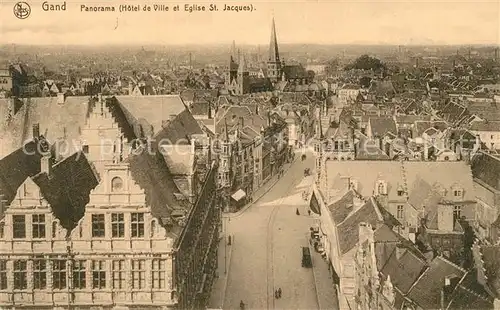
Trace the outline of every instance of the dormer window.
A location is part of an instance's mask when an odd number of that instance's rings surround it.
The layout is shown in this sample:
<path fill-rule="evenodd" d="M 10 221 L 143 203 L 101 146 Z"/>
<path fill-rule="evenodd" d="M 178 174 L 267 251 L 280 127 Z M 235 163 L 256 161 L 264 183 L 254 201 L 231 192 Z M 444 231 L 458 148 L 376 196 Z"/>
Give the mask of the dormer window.
<path fill-rule="evenodd" d="M 405 192 L 403 187 L 401 186 L 399 186 L 397 191 L 397 195 L 400 197 L 405 195 L 404 194 Z"/>
<path fill-rule="evenodd" d="M 463 195 L 463 191 L 460 189 L 456 189 L 452 192 L 454 193 L 454 197 L 457 198 L 461 198 Z"/>
<path fill-rule="evenodd" d="M 387 186 L 385 182 L 383 181 L 379 181 L 377 187 L 377 194 L 382 195 L 386 195 L 387 193 Z"/>
<path fill-rule="evenodd" d="M 111 188 L 112 192 L 118 192 L 122 190 L 123 188 L 123 182 L 121 178 L 120 177 L 116 177 L 112 179 L 111 184 Z"/>

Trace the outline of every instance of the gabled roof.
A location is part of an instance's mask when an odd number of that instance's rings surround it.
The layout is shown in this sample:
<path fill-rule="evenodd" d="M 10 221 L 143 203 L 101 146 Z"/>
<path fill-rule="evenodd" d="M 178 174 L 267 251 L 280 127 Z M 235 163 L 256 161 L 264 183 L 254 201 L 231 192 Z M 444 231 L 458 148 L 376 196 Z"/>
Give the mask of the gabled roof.
<path fill-rule="evenodd" d="M 414 284 L 407 296 L 415 303 L 424 309 L 441 309 L 441 292 L 447 277 L 451 279 L 450 284 L 450 292 L 454 289 L 458 283 L 466 274 L 465 270 L 457 266 L 440 256 L 437 256 L 429 265 L 429 267 Z"/>
<path fill-rule="evenodd" d="M 385 134 L 390 133 L 397 134 L 397 129 L 396 124 L 393 118 L 391 117 L 370 117 L 369 120 L 370 125 L 373 136 L 379 137 L 383 137 Z"/>
<path fill-rule="evenodd" d="M 63 104 L 57 104 L 57 97 L 47 97 L 22 99 L 23 103 L 21 107 L 10 122 L 0 129 L 1 138 L 3 150 L 3 155 L 10 153 L 22 146 L 27 139 L 31 138 L 32 133 L 31 129 L 34 124 L 39 124 L 41 133 L 52 143 L 59 139 L 63 139 L 67 141 L 76 140 L 80 137 L 80 129 L 84 128 L 90 104 L 89 97 L 68 96 Z"/>
<path fill-rule="evenodd" d="M 348 192 L 343 195 L 340 199 L 334 202 L 327 207 L 330 212 L 333 219 L 334 223 L 342 223 L 348 215 L 352 212 L 354 207 L 353 205 L 353 201 L 356 194 L 353 190 L 349 190 Z"/>
<path fill-rule="evenodd" d="M 394 247 L 394 249 L 390 257 L 380 271 L 386 276 L 390 276 L 393 284 L 400 291 L 404 294 L 407 294 L 413 284 L 420 276 L 427 266 L 427 263 L 420 257 L 415 254 L 414 251 L 409 250 L 401 244 Z"/>
<path fill-rule="evenodd" d="M 85 213 L 85 207 L 89 201 L 89 193 L 98 185 L 99 181 L 97 174 L 82 152 L 77 152 L 52 166 L 48 176 L 46 172 L 40 173 L 33 177 L 33 181 L 38 185 L 43 196 L 49 203 L 53 213 L 59 220 L 62 227 L 64 227 L 70 233 L 76 226 Z"/>
<path fill-rule="evenodd" d="M 369 224 L 373 227 L 376 227 L 385 222 L 377 203 L 372 197 L 362 206 L 357 210 L 352 213 L 342 222 L 337 225 L 338 240 L 341 254 L 345 254 L 354 248 L 359 241 L 359 224 L 363 222 Z"/>
<path fill-rule="evenodd" d="M 24 145 L 24 149 L 20 148 L 11 153 L 0 160 L 0 192 L 7 204 L 10 204 L 15 197 L 18 189 L 28 177 L 34 176 L 40 172 L 41 166 L 40 160 L 41 156 L 38 151 L 37 143 L 34 141 L 30 141 Z M 4 217 L 1 213 L 0 218 Z M 2 213 L 5 210 L 0 210 Z"/>
<path fill-rule="evenodd" d="M 476 121 L 472 122 L 470 126 L 470 130 L 475 131 L 480 131 L 499 132 L 500 130 L 500 120 L 496 121 Z"/>
<path fill-rule="evenodd" d="M 327 187 L 333 189 L 333 176 L 338 175 L 349 177 L 358 182 L 357 192 L 364 197 L 368 197 L 372 196 L 375 186 L 377 180 L 387 181 L 388 199 L 398 199 L 397 190 L 400 185 L 404 184 L 405 180 L 408 185 L 408 190 L 411 190 L 414 183 L 420 178 L 436 188 L 439 185 L 447 189 L 450 196 L 452 186 L 460 186 L 464 194 L 464 201 L 475 201 L 475 196 L 473 187 L 472 174 L 469 166 L 464 162 L 459 161 L 439 162 L 405 161 L 403 164 L 405 176 L 402 175 L 402 166 L 401 162 L 395 161 L 367 161 L 358 160 L 354 161 L 326 161 L 324 169 L 329 176 Z"/>
<path fill-rule="evenodd" d="M 133 126 L 137 124 L 147 124 L 152 127 L 152 134 L 153 136 L 162 130 L 163 121 L 169 120 L 172 116 L 177 115 L 187 109 L 179 95 L 154 95 L 152 96 L 142 96 L 138 97 L 130 96 L 114 96 L 111 100 L 120 106 L 129 124 Z M 136 133 L 137 136 L 142 136 Z"/>
<path fill-rule="evenodd" d="M 500 159 L 493 156 L 487 153 L 483 152 L 479 152 L 472 158 L 471 165 L 472 173 L 474 178 L 479 180 L 489 186 L 499 191 L 500 191 Z"/>
<path fill-rule="evenodd" d="M 179 200 L 175 197 L 182 194 L 176 185 L 166 162 L 160 152 L 152 152 L 152 154 L 144 150 L 136 152 L 128 157 L 126 162 L 130 163 L 130 169 L 131 175 L 135 182 L 144 190 L 146 197 L 146 205 L 150 207 L 153 215 L 161 221 L 163 226 L 169 224 L 164 220 L 169 218 L 173 210 L 178 208 L 187 209 L 189 206 L 187 202 L 183 200 Z M 152 149 L 157 149 L 158 145 L 154 145 Z"/>

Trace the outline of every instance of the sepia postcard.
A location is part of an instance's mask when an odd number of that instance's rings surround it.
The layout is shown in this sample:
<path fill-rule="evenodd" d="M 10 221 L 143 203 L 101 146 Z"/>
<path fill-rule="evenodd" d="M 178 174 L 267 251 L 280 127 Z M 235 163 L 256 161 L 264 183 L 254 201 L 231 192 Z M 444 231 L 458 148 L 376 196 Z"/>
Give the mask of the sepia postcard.
<path fill-rule="evenodd" d="M 500 310 L 500 1 L 319 0 L 229 0 L 223 1 L 123 0 L 0 0 L 0 309 L 142 310 L 189 309 L 410 310 Z"/>

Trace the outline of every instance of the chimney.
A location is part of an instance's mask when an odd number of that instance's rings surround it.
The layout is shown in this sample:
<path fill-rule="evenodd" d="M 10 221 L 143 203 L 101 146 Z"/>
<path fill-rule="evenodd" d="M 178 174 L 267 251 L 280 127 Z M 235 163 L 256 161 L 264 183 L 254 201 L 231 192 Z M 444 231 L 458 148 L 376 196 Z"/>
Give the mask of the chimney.
<path fill-rule="evenodd" d="M 40 137 L 40 130 L 39 123 L 37 123 L 33 125 L 33 139 L 36 140 Z"/>
<path fill-rule="evenodd" d="M 57 103 L 60 104 L 64 104 L 65 100 L 65 98 L 64 93 L 58 93 L 57 96 Z"/>
<path fill-rule="evenodd" d="M 175 119 L 177 115 L 175 114 L 170 114 L 169 117 L 169 121 L 173 121 Z"/>
<path fill-rule="evenodd" d="M 51 156 L 50 151 L 43 153 L 41 160 L 40 158 L 41 166 L 41 173 L 45 173 L 48 175 L 50 175 L 51 163 Z"/>

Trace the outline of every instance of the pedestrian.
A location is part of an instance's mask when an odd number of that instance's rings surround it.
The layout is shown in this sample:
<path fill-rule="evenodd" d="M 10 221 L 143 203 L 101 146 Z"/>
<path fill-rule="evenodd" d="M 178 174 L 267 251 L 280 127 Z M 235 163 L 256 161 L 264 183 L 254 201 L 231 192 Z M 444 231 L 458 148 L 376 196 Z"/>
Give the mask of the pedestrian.
<path fill-rule="evenodd" d="M 308 215 L 311 216 L 311 210 L 309 208 L 308 213 Z"/>
<path fill-rule="evenodd" d="M 275 298 L 278 299 L 279 299 L 279 295 L 278 290 L 275 290 L 274 295 L 275 293 Z"/>
<path fill-rule="evenodd" d="M 296 215 L 300 215 L 300 213 L 297 207 L 296 211 Z"/>
<path fill-rule="evenodd" d="M 282 295 L 282 291 L 281 288 L 278 288 L 278 298 L 280 299 Z"/>

